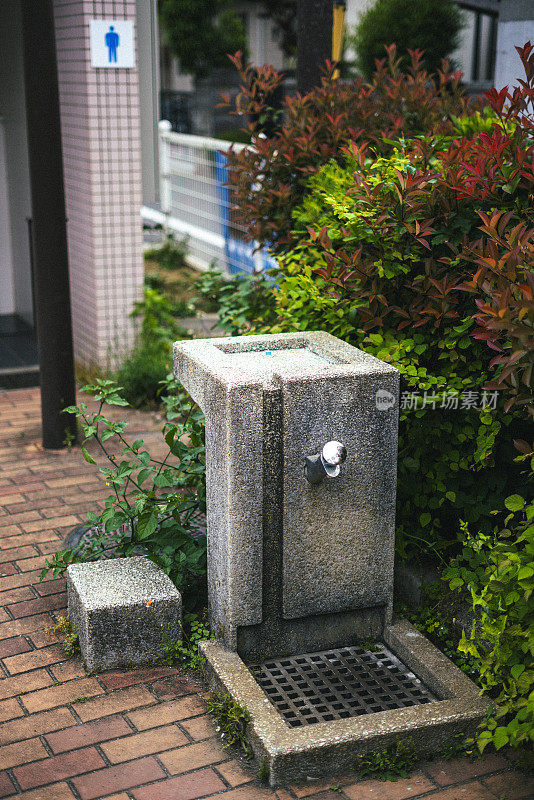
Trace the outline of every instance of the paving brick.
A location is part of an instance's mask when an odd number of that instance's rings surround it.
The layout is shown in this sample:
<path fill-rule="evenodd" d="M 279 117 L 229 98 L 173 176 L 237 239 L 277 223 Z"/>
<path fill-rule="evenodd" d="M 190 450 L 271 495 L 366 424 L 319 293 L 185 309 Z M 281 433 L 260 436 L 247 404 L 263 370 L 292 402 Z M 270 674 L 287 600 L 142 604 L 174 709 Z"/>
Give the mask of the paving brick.
<path fill-rule="evenodd" d="M 43 612 L 49 610 L 53 610 L 61 608 L 66 608 L 67 600 L 65 592 L 45 597 L 13 604 L 7 607 L 14 618 L 19 618 Z"/>
<path fill-rule="evenodd" d="M 332 790 L 323 791 L 313 795 L 310 800 L 339 800 L 341 794 L 335 789 L 330 789 Z M 332 785 L 337 785 L 336 778 L 330 781 Z M 385 795 L 381 800 L 389 800 L 389 796 Z"/>
<path fill-rule="evenodd" d="M 54 644 L 61 644 L 64 637 L 59 633 L 54 632 L 53 627 L 47 627 L 32 632 L 28 635 L 35 648 L 39 649 Z"/>
<path fill-rule="evenodd" d="M 7 769 L 17 765 L 28 763 L 37 759 L 40 759 L 48 755 L 46 750 L 38 738 L 34 738 L 23 742 L 19 742 L 0 747 L 0 769 Z"/>
<path fill-rule="evenodd" d="M 19 655 L 4 658 L 4 664 L 11 675 L 29 671 L 33 669 L 46 666 L 66 659 L 65 653 L 59 645 L 53 645 L 52 646 L 29 652 L 24 652 Z"/>
<path fill-rule="evenodd" d="M 199 741 L 216 736 L 215 728 L 211 717 L 207 714 L 200 717 L 182 721 L 181 726 L 194 740 Z"/>
<path fill-rule="evenodd" d="M 315 795 L 318 793 L 328 789 L 334 784 L 343 786 L 353 784 L 356 776 L 353 772 L 350 776 L 335 777 L 335 780 L 331 778 L 320 780 L 313 780 L 297 785 L 291 785 L 291 789 L 297 798 L 307 798 Z"/>
<path fill-rule="evenodd" d="M 169 725 L 159 728 L 153 729 L 111 742 L 102 745 L 102 750 L 112 764 L 131 760 L 138 757 L 158 753 L 188 744 L 188 740 L 183 732 L 173 725 Z"/>
<path fill-rule="evenodd" d="M 66 783 L 55 783 L 52 785 L 48 786 L 22 793 L 23 794 L 16 796 L 26 800 L 74 800 L 74 795 Z"/>
<path fill-rule="evenodd" d="M 82 721 L 88 721 L 134 708 L 156 703 L 155 699 L 145 687 L 135 687 L 130 689 L 118 690 L 111 694 L 88 701 L 86 704 L 77 706 L 76 711 Z"/>
<path fill-rule="evenodd" d="M 40 516 L 37 510 L 28 510 L 15 513 L 6 514 L 5 520 L 0 520 L 0 534 L 3 534 L 2 528 L 10 524 L 16 524 L 27 521 L 38 519 Z M 2 489 L 0 489 L 0 496 L 2 493 Z M 25 504 L 23 500 L 21 504 Z"/>
<path fill-rule="evenodd" d="M 9 638 L 21 634 L 26 634 L 39 629 L 43 629 L 50 626 L 53 621 L 51 617 L 48 613 L 44 613 L 14 620 L 0 624 L 0 639 Z"/>
<path fill-rule="evenodd" d="M 71 527 L 80 523 L 77 517 L 73 515 L 66 515 L 64 516 L 58 516 L 47 519 L 41 519 L 22 523 L 21 527 L 24 531 L 29 533 L 35 531 L 48 530 L 55 528 Z"/>
<path fill-rule="evenodd" d="M 214 796 L 210 795 L 206 800 L 276 800 L 277 796 L 274 791 L 263 787 L 249 785 L 247 786 L 233 789 L 221 795 Z M 335 800 L 339 800 L 340 796 L 338 793 Z"/>
<path fill-rule="evenodd" d="M 2 501 L 4 506 L 8 506 L 12 504 L 20 503 L 24 501 L 24 498 L 22 494 L 9 494 L 8 496 L 4 497 Z"/>
<path fill-rule="evenodd" d="M 103 689 L 95 678 L 89 678 L 85 677 L 78 680 L 69 681 L 59 686 L 55 686 L 37 691 L 25 696 L 23 699 L 24 705 L 31 714 L 71 703 L 79 698 L 92 697 L 103 693 Z M 79 714 L 80 705 L 76 705 L 76 709 Z"/>
<path fill-rule="evenodd" d="M 51 554 L 55 553 L 59 549 L 60 549 L 63 538 L 63 533 L 60 537 L 59 535 L 56 540 L 52 541 L 39 542 L 36 546 L 41 554 Z"/>
<path fill-rule="evenodd" d="M 59 539 L 58 534 L 51 530 L 50 531 L 34 532 L 29 534 L 23 533 L 3 538 L 3 548 L 11 548 L 20 547 L 26 545 L 34 545 L 50 541 Z M 3 531 L 0 527 L 0 535 L 3 535 Z"/>
<path fill-rule="evenodd" d="M 4 608 L 0 608 L 0 623 L 10 619 L 9 615 L 7 613 Z"/>
<path fill-rule="evenodd" d="M 23 711 L 16 699 L 12 698 L 6 700 L 0 701 L 0 722 L 4 722 L 24 715 Z"/>
<path fill-rule="evenodd" d="M 34 587 L 40 596 L 45 596 L 61 592 L 65 592 L 66 582 L 64 578 L 59 578 L 54 580 L 45 581 L 41 583 L 37 583 Z"/>
<path fill-rule="evenodd" d="M 157 762 L 153 757 L 146 757 L 130 763 L 126 768 L 122 765 L 110 767 L 78 778 L 74 778 L 72 782 L 83 800 L 93 800 L 104 797 L 109 794 L 163 778 L 165 774 Z M 172 795 L 167 795 L 165 800 L 169 800 Z M 179 794 L 180 800 L 185 800 Z"/>
<path fill-rule="evenodd" d="M 83 484 L 95 482 L 92 475 L 87 475 L 79 474 L 76 476 L 72 476 L 55 479 L 51 479 L 47 478 L 45 481 L 45 485 L 50 488 L 63 488 L 69 486 L 74 486 L 78 487 Z"/>
<path fill-rule="evenodd" d="M 461 786 L 451 787 L 440 791 L 435 794 L 431 795 L 430 800 L 496 800 L 495 795 L 491 792 L 478 781 L 472 781 Z"/>
<path fill-rule="evenodd" d="M 16 565 L 21 572 L 27 571 L 40 570 L 46 566 L 47 556 L 40 555 L 29 558 L 30 557 L 25 557 L 22 559 L 15 561 Z"/>
<path fill-rule="evenodd" d="M 2 578 L 16 573 L 16 568 L 14 564 L 9 562 L 3 562 L 0 571 L 0 587 L 5 588 Z"/>
<path fill-rule="evenodd" d="M 30 545 L 0 550 L 0 563 L 5 562 L 9 562 L 32 557 L 32 556 L 36 555 L 36 549 Z"/>
<path fill-rule="evenodd" d="M 55 508 L 54 514 L 57 514 L 57 508 L 60 501 L 59 499 L 53 496 L 53 493 L 47 493 L 50 495 L 37 499 L 32 496 L 31 500 L 27 499 L 19 506 L 12 507 L 12 511 L 33 510 L 37 510 L 42 515 L 47 508 Z"/>
<path fill-rule="evenodd" d="M 54 755 L 81 747 L 102 742 L 131 734 L 132 730 L 121 716 L 107 718 L 90 723 L 79 724 L 61 731 L 46 734 L 46 740 Z"/>
<path fill-rule="evenodd" d="M 65 779 L 105 767 L 105 762 L 95 748 L 89 747 L 49 758 L 45 760 L 18 767 L 13 770 L 13 774 L 23 790 L 31 789 L 51 782 Z"/>
<path fill-rule="evenodd" d="M 440 787 L 467 781 L 469 779 L 484 775 L 504 769 L 508 765 L 505 759 L 497 754 L 489 754 L 483 759 L 472 760 L 465 758 L 460 758 L 448 761 L 441 760 L 432 762 L 424 766 L 426 772 Z"/>
<path fill-rule="evenodd" d="M 199 685 L 182 676 L 175 676 L 162 679 L 154 683 L 152 687 L 159 699 L 164 700 L 170 700 L 196 692 L 199 688 Z"/>
<path fill-rule="evenodd" d="M 498 798 L 504 797 L 508 800 L 529 800 L 534 797 L 534 776 L 529 776 L 517 770 L 507 770 L 507 771 L 495 776 L 485 778 L 484 783 Z"/>
<path fill-rule="evenodd" d="M 435 784 L 421 773 L 417 772 L 410 777 L 387 783 L 377 780 L 365 780 L 352 785 L 343 787 L 344 794 L 351 800 L 405 800 L 435 789 Z M 337 783 L 333 779 L 331 785 Z"/>
<path fill-rule="evenodd" d="M 7 773 L 5 772 L 0 772 L 0 798 L 3 798 L 7 796 L 15 793 L 15 788 Z"/>
<path fill-rule="evenodd" d="M 23 487 L 23 494 L 27 495 L 37 491 L 43 491 L 46 487 L 42 481 L 36 481 L 34 480 L 23 485 L 22 484 L 11 487 L 7 487 L 2 490 L 2 494 L 11 495 L 18 494 Z"/>
<path fill-rule="evenodd" d="M 26 585 L 0 592 L 0 606 L 3 607 L 16 602 L 35 599 L 36 595 L 32 590 L 31 585 Z"/>
<path fill-rule="evenodd" d="M 0 699 L 21 695 L 36 689 L 51 685 L 52 679 L 45 670 L 38 670 L 26 675 L 20 675 L 0 680 Z"/>
<path fill-rule="evenodd" d="M 21 529 L 18 525 L 12 524 L 7 525 L 9 526 L 4 526 L 2 533 L 3 536 L 10 536 L 18 534 L 23 534 Z M 7 558 L 3 560 L 8 560 Z"/>
<path fill-rule="evenodd" d="M 39 580 L 40 571 L 33 571 L 21 573 L 18 573 L 14 564 L 9 564 L 8 566 L 13 567 L 13 572 L 6 576 L 7 577 L 0 578 L 0 590 L 4 591 L 8 589 L 23 586 L 28 586 Z M 0 568 L 0 573 L 4 570 L 7 564 L 2 564 Z"/>
<path fill-rule="evenodd" d="M 5 723 L 0 727 L 0 744 L 8 744 L 20 740 L 29 739 L 47 732 L 61 729 L 72 725 L 74 720 L 73 716 L 68 709 L 59 709 L 28 716 Z"/>
<path fill-rule="evenodd" d="M 164 724 L 189 718 L 205 712 L 205 704 L 196 696 L 192 696 L 183 699 L 171 702 L 159 704 L 153 707 L 127 713 L 128 718 L 138 730 L 144 730 Z"/>
<path fill-rule="evenodd" d="M 31 650 L 30 644 L 22 636 L 18 636 L 8 639 L 0 640 L 0 659 L 27 652 Z"/>
<path fill-rule="evenodd" d="M 114 689 L 121 688 L 142 683 L 150 683 L 164 676 L 177 674 L 177 670 L 173 668 L 154 668 L 150 669 L 132 669 L 125 672 L 110 672 L 99 675 L 99 678 L 106 688 L 110 691 Z"/>
<path fill-rule="evenodd" d="M 53 674 L 56 681 L 64 682 L 88 677 L 82 663 L 79 659 L 72 659 L 48 667 Z"/>
<path fill-rule="evenodd" d="M 237 759 L 217 765 L 216 770 L 232 787 L 236 787 L 254 780 L 256 776 L 250 771 L 246 771 Z"/>
<path fill-rule="evenodd" d="M 196 800 L 224 789 L 225 785 L 211 769 L 206 769 L 198 772 L 166 780 L 159 783 L 132 790 L 135 800 L 170 800 L 170 798 L 176 798 L 180 800 Z M 246 800 L 257 800 L 251 796 Z M 224 795 L 225 800 L 228 795 Z"/>
<path fill-rule="evenodd" d="M 207 741 L 189 745 L 181 748 L 164 753 L 160 755 L 160 761 L 171 774 L 178 774 L 186 772 L 226 760 L 228 756 L 221 743 L 217 739 L 207 740 Z"/>
<path fill-rule="evenodd" d="M 119 794 L 108 795 L 104 800 L 130 800 L 130 796 L 127 794 L 122 792 Z"/>

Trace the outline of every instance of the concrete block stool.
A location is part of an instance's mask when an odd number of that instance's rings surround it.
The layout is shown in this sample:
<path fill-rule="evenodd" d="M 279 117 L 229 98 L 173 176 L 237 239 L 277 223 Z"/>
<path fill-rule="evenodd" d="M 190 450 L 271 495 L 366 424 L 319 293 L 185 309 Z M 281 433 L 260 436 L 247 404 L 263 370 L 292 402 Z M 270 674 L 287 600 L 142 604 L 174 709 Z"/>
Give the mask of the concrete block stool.
<path fill-rule="evenodd" d="M 94 671 L 145 664 L 162 655 L 163 632 L 172 640 L 182 639 L 182 602 L 180 593 L 165 573 L 146 557 L 132 557 L 71 565 L 67 570 L 68 609 L 71 621 L 78 635 L 82 655 L 89 670 Z"/>

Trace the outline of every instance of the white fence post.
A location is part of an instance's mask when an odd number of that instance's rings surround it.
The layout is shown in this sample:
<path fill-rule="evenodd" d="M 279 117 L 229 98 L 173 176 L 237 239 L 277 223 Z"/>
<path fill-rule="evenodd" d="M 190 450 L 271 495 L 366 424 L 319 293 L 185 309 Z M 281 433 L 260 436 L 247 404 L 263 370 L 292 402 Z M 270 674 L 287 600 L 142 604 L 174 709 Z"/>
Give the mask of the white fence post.
<path fill-rule="evenodd" d="M 161 120 L 158 125 L 159 129 L 159 158 L 160 180 L 160 194 L 162 210 L 165 215 L 169 215 L 171 204 L 171 194 L 170 190 L 168 148 L 166 136 L 171 130 L 171 123 L 166 120 Z"/>

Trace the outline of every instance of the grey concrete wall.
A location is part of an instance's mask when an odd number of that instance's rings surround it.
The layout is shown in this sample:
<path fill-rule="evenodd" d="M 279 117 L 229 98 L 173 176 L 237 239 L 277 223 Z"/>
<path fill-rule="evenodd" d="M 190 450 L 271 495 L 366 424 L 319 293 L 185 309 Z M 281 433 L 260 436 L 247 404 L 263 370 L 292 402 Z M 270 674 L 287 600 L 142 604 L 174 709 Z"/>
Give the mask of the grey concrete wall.
<path fill-rule="evenodd" d="M 524 45 L 528 41 L 534 42 L 534 0 L 501 0 L 499 17 L 496 60 L 495 85 L 498 90 L 507 85 L 511 86 L 517 85 L 517 78 L 524 78 L 524 71 L 515 47 Z"/>
<path fill-rule="evenodd" d="M 29 242 L 27 218 L 31 217 L 30 186 L 27 147 L 24 83 L 23 73 L 22 22 L 18 0 L 2 0 L 0 5 L 0 115 L 3 119 L 7 193 L 9 202 L 9 223 L 11 243 L 11 264 L 0 264 L 0 270 L 5 273 L 12 269 L 12 279 L 7 278 L 7 285 L 12 284 L 12 302 L 7 307 L 21 315 L 29 324 L 33 324 L 32 293 Z"/>

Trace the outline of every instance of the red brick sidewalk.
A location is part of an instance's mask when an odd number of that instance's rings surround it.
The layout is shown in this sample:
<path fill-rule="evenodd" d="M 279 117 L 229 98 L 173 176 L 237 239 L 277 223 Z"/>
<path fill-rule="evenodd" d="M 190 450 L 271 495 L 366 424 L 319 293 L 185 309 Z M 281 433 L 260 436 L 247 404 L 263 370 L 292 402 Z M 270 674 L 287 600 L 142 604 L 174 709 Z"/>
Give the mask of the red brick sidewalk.
<path fill-rule="evenodd" d="M 534 797 L 534 784 L 500 757 L 492 756 L 474 763 L 464 760 L 426 763 L 409 778 L 392 784 L 358 779 L 357 775 L 273 791 L 259 786 L 251 772 L 222 747 L 203 703 L 203 688 L 173 669 L 153 669 L 86 676 L 80 660 L 67 660 L 49 627 L 65 607 L 64 580 L 38 581 L 47 555 L 57 550 L 63 536 L 109 493 L 97 471 L 82 460 L 79 451 L 44 452 L 40 445 L 39 390 L 0 391 L 0 668 L 0 798 L 19 794 L 28 800 L 95 800 L 193 800 L 218 797 L 229 800 L 286 800 L 311 797 L 315 800 L 401 800 L 423 798 L 434 800 L 515 800 Z M 151 415 L 129 412 L 130 429 L 154 446 L 158 439 L 159 422 Z"/>

